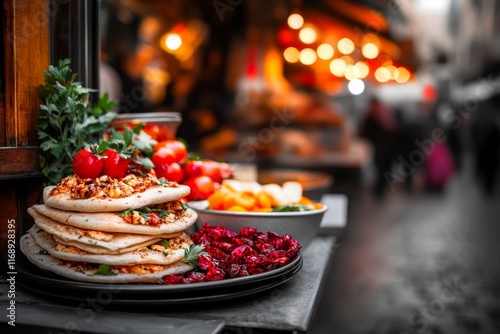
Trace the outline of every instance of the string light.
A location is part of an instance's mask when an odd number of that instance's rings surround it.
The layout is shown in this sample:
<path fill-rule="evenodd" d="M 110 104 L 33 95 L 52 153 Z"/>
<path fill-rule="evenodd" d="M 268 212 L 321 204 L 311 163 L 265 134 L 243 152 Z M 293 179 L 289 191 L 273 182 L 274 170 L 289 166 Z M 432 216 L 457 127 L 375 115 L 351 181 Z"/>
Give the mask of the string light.
<path fill-rule="evenodd" d="M 310 44 L 315 42 L 317 38 L 317 33 L 315 29 L 311 27 L 304 27 L 300 30 L 299 34 L 299 38 L 302 42 L 306 44 Z"/>
<path fill-rule="evenodd" d="M 182 44 L 182 39 L 179 35 L 175 33 L 170 33 L 172 34 L 168 34 L 165 40 L 165 45 L 169 50 L 174 51 L 178 49 L 179 49 Z"/>
<path fill-rule="evenodd" d="M 327 43 L 322 43 L 324 44 L 319 45 L 317 49 L 317 53 L 319 58 L 325 60 L 331 59 L 332 58 L 334 54 L 334 50 L 332 46 L 331 45 Z"/>
<path fill-rule="evenodd" d="M 297 48 L 293 47 L 288 47 L 284 52 L 284 59 L 290 63 L 295 63 L 299 61 L 299 52 Z"/>
<path fill-rule="evenodd" d="M 304 22 L 304 21 L 303 17 L 299 14 L 295 13 L 296 14 L 292 14 L 288 17 L 287 22 L 289 27 L 295 30 L 299 29 L 303 26 Z"/>
<path fill-rule="evenodd" d="M 310 48 L 306 48 L 302 50 L 301 50 L 299 54 L 299 61 L 305 65 L 311 65 L 316 62 L 317 58 L 317 56 L 314 50 Z"/>
<path fill-rule="evenodd" d="M 352 53 L 354 51 L 355 47 L 354 43 L 351 39 L 347 38 L 343 38 L 337 42 L 337 49 L 342 53 L 347 55 Z"/>

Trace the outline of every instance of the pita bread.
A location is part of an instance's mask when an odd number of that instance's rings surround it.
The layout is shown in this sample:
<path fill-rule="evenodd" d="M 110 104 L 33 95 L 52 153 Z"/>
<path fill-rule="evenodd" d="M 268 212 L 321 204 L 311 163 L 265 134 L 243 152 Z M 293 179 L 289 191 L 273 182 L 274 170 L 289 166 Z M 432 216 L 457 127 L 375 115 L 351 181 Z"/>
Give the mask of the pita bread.
<path fill-rule="evenodd" d="M 20 238 L 20 248 L 23 253 L 33 264 L 42 269 L 73 280 L 96 283 L 107 283 L 111 284 L 130 283 L 159 283 L 164 275 L 175 274 L 182 274 L 193 269 L 194 267 L 183 261 L 164 266 L 154 265 L 138 265 L 122 267 L 116 266 L 110 266 L 111 271 L 116 275 L 107 275 L 95 274 L 99 265 L 60 260 L 51 256 L 38 245 L 33 239 L 29 233 Z"/>
<path fill-rule="evenodd" d="M 57 242 L 80 248 L 91 253 L 106 254 L 117 254 L 129 252 L 139 248 L 147 246 L 162 240 L 180 236 L 182 232 L 158 235 L 159 236 L 148 235 L 128 234 L 103 232 L 95 230 L 87 230 L 59 223 L 39 213 L 31 207 L 27 209 L 28 213 L 33 217 L 36 225 L 48 233 L 52 235 Z"/>
<path fill-rule="evenodd" d="M 70 211 L 59 210 L 46 205 L 34 205 L 33 207 L 37 212 L 58 222 L 83 229 L 94 230 L 109 232 L 127 233 L 149 235 L 156 235 L 176 233 L 186 230 L 196 222 L 197 218 L 197 214 L 192 208 L 187 208 L 181 217 L 173 222 L 153 226 L 147 225 L 131 224 L 127 222 L 117 213 L 104 212 L 102 213 L 85 213 Z"/>
<path fill-rule="evenodd" d="M 160 185 L 141 192 L 135 193 L 130 196 L 121 198 L 96 198 L 74 199 L 67 193 L 49 194 L 56 186 L 48 186 L 43 189 L 43 198 L 46 205 L 57 209 L 81 212 L 112 212 L 121 211 L 132 208 L 139 208 L 154 204 L 157 204 L 176 200 L 189 194 L 190 190 L 189 186 L 181 185 L 174 187 L 160 186 Z"/>
<path fill-rule="evenodd" d="M 184 258 L 185 249 L 188 249 L 192 241 L 186 233 L 177 238 L 169 239 L 170 247 L 164 247 L 159 243 L 138 249 L 132 252 L 114 255 L 102 254 L 93 254 L 73 246 L 67 246 L 62 244 L 58 244 L 51 235 L 34 225 L 28 232 L 37 244 L 52 256 L 59 259 L 71 261 L 94 263 L 100 264 L 117 265 L 153 264 L 164 265 L 168 265 L 180 261 Z"/>

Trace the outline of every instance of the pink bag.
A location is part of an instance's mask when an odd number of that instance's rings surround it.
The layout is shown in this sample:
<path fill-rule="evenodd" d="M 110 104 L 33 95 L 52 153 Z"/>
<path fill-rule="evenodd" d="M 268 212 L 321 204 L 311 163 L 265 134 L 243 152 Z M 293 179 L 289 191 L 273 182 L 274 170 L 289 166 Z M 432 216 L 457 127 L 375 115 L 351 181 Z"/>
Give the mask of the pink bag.
<path fill-rule="evenodd" d="M 434 147 L 428 156 L 425 167 L 425 171 L 427 183 L 428 187 L 435 189 L 440 189 L 444 187 L 447 183 L 454 175 L 456 171 L 455 163 L 452 155 L 450 151 L 448 146 L 444 143 L 435 143 Z"/>

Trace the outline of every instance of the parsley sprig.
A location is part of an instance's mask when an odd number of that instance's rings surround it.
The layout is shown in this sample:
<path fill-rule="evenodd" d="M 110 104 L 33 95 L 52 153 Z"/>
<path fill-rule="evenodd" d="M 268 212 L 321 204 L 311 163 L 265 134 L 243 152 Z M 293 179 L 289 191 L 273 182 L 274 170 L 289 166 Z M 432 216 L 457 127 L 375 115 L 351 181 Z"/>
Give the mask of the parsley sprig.
<path fill-rule="evenodd" d="M 100 264 L 94 274 L 95 275 L 102 275 L 111 276 L 116 274 L 114 273 L 113 273 L 110 266 L 106 264 Z"/>
<path fill-rule="evenodd" d="M 89 93 L 94 92 L 94 89 L 83 87 L 82 83 L 76 81 L 77 74 L 71 72 L 69 59 L 65 59 L 58 62 L 57 66 L 50 66 L 44 73 L 45 83 L 40 90 L 40 96 L 44 101 L 39 110 L 39 118 L 36 125 L 37 135 L 40 142 L 41 152 L 39 156 L 39 161 L 42 172 L 51 183 L 57 183 L 64 177 L 72 174 L 71 160 L 75 153 L 89 143 L 97 142 L 104 132 L 110 129 L 109 123 L 117 116 L 116 112 L 110 112 L 114 107 L 115 103 L 108 100 L 108 93 L 100 97 L 96 105 L 92 106 L 88 102 Z"/>
<path fill-rule="evenodd" d="M 198 261 L 198 257 L 204 253 L 205 253 L 205 249 L 203 245 L 199 245 L 191 244 L 189 248 L 185 249 L 184 256 L 184 260 L 190 264 L 194 266 L 196 266 Z"/>
<path fill-rule="evenodd" d="M 146 221 L 148 221 L 152 212 L 158 213 L 161 219 L 165 220 L 170 213 L 170 212 L 166 210 L 157 208 L 142 207 L 144 208 L 140 208 L 136 209 L 132 208 L 122 211 L 120 214 L 121 217 L 128 215 L 133 215 L 133 211 L 137 211 L 142 218 Z"/>

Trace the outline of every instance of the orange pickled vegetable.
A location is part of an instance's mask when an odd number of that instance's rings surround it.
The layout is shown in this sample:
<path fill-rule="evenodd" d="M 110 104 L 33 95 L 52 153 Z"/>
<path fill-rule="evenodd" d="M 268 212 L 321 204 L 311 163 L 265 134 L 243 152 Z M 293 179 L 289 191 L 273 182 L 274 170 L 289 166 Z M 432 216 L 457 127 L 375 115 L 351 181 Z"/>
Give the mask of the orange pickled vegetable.
<path fill-rule="evenodd" d="M 220 189 L 215 192 L 207 198 L 209 208 L 215 210 L 221 210 L 245 212 L 247 211 L 262 212 L 270 212 L 277 206 L 276 201 L 272 194 L 263 190 L 256 193 L 238 190 L 231 186 L 226 184 L 223 184 Z M 297 204 L 306 205 L 310 205 L 318 210 L 324 206 L 320 203 L 317 203 L 306 197 L 303 196 Z"/>
<path fill-rule="evenodd" d="M 258 208 L 264 209 L 265 208 L 272 208 L 272 200 L 270 196 L 266 193 L 262 191 L 261 191 L 256 194 L 256 196 L 257 204 Z"/>
<path fill-rule="evenodd" d="M 235 204 L 244 208 L 250 211 L 254 209 L 256 205 L 257 202 L 255 197 L 252 193 L 236 193 L 234 198 L 235 200 Z"/>
<path fill-rule="evenodd" d="M 249 210 L 247 210 L 243 207 L 241 206 L 235 205 L 230 207 L 226 210 L 229 211 L 242 212 L 246 212 Z"/>

